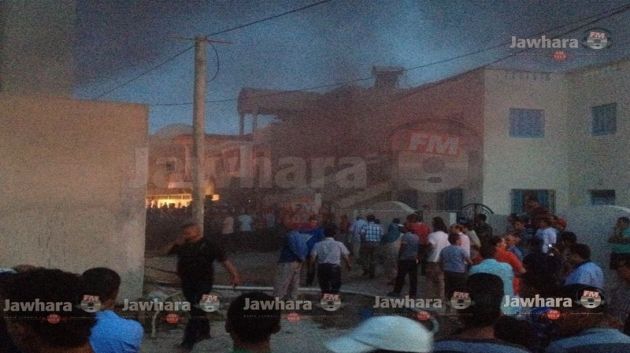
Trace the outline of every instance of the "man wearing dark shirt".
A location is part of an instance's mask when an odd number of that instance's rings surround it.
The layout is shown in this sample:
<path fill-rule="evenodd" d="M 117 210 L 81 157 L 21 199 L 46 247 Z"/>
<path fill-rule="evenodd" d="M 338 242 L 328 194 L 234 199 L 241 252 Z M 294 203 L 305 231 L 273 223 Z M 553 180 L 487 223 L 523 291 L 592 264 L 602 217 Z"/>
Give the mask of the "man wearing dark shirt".
<path fill-rule="evenodd" d="M 172 243 L 167 246 L 169 254 L 177 254 L 178 259 L 177 266 L 177 272 L 182 284 L 183 294 L 187 301 L 191 303 L 190 319 L 185 329 L 184 338 L 180 346 L 185 351 L 190 351 L 197 342 L 210 337 L 210 325 L 204 311 L 200 309 L 198 305 L 205 294 L 209 294 L 212 290 L 214 279 L 214 272 L 213 261 L 219 261 L 230 274 L 230 283 L 235 286 L 240 283 L 240 277 L 235 267 L 227 258 L 223 249 L 209 239 L 203 236 L 198 225 L 194 223 L 186 223 L 181 228 L 181 235 Z"/>
<path fill-rule="evenodd" d="M 476 233 L 482 244 L 482 245 L 491 239 L 493 235 L 493 228 L 486 222 L 488 217 L 484 214 L 477 214 L 474 219 L 474 229 Z"/>

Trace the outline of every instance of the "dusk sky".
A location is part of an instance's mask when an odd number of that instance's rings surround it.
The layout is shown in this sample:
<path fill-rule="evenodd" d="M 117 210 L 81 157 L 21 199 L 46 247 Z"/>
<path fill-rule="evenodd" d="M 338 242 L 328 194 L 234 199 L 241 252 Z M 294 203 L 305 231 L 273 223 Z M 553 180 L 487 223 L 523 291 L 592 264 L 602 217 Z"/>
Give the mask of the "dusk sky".
<path fill-rule="evenodd" d="M 509 47 L 513 36 L 520 38 L 540 38 L 542 34 L 550 37 L 578 28 L 562 37 L 581 39 L 586 29 L 603 28 L 609 31 L 613 42 L 610 48 L 596 51 L 588 48 L 566 49 L 567 59 L 561 62 L 552 60 L 550 50 L 529 50 L 494 64 L 498 67 L 536 71 L 557 72 L 621 59 L 630 56 L 630 10 L 609 16 L 613 10 L 625 5 L 625 1 L 488 1 L 462 0 L 433 1 L 391 0 L 332 0 L 306 9 L 211 37 L 233 43 L 216 45 L 220 63 L 217 78 L 208 84 L 207 101 L 223 100 L 205 105 L 207 133 L 237 134 L 238 118 L 235 99 L 243 87 L 289 90 L 307 88 L 370 77 L 371 66 L 392 65 L 409 68 L 430 64 L 424 67 L 406 71 L 401 83 L 401 87 L 414 87 L 491 63 L 516 51 Z M 150 105 L 150 128 L 152 132 L 169 124 L 192 122 L 192 104 L 165 106 L 159 104 L 192 103 L 193 81 L 193 50 L 188 51 L 158 68 L 129 83 L 123 84 L 188 47 L 193 43 L 179 38 L 215 33 L 319 2 L 315 0 L 302 0 L 130 1 L 78 1 L 75 57 L 77 69 L 76 96 L 80 98 L 143 103 Z M 214 51 L 208 46 L 208 80 L 215 74 L 217 64 Z M 363 86 L 373 85 L 371 79 L 353 83 Z"/>

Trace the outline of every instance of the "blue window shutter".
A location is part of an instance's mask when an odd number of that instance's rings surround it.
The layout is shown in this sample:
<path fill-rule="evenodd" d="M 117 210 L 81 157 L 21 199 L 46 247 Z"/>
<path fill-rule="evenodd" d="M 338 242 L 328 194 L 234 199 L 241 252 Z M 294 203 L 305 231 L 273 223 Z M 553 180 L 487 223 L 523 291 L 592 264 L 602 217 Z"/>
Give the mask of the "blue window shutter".
<path fill-rule="evenodd" d="M 538 138 L 544 137 L 544 111 L 535 109 L 525 109 L 511 108 L 509 112 L 510 134 L 511 137 Z"/>
<path fill-rule="evenodd" d="M 592 107 L 592 135 L 596 136 L 609 135 L 616 133 L 617 104 L 615 103 L 611 103 Z"/>

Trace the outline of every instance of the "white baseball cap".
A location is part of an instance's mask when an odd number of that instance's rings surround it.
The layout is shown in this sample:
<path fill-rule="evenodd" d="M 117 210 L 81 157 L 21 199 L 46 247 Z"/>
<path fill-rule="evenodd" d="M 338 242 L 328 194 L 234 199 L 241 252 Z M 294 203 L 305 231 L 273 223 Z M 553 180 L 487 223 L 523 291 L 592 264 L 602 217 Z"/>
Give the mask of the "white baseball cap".
<path fill-rule="evenodd" d="M 380 350 L 378 349 L 402 352 L 415 352 L 420 353 L 431 352 L 432 348 L 433 338 L 432 334 L 424 326 L 417 322 L 407 318 L 398 316 L 377 316 L 366 320 L 349 334 L 330 341 L 325 344 L 328 349 L 336 353 L 365 353 Z"/>

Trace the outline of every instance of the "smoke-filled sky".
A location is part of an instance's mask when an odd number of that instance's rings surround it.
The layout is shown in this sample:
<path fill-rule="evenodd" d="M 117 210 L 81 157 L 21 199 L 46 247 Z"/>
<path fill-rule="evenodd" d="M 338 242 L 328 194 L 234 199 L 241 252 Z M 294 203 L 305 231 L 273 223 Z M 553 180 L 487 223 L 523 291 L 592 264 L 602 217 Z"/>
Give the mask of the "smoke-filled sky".
<path fill-rule="evenodd" d="M 588 48 L 566 49 L 568 57 L 564 62 L 553 61 L 550 50 L 529 50 L 494 64 L 493 66 L 535 71 L 564 71 L 580 67 L 617 60 L 630 55 L 630 10 L 589 24 L 599 14 L 625 5 L 628 1 L 495 1 L 461 0 L 425 1 L 413 0 L 333 0 L 307 9 L 212 37 L 232 44 L 216 44 L 219 60 L 218 76 L 208 85 L 207 100 L 225 100 L 206 105 L 206 132 L 235 134 L 239 130 L 235 99 L 242 87 L 289 90 L 317 86 L 369 77 L 372 65 L 390 65 L 411 68 L 441 61 L 445 62 L 404 72 L 401 87 L 413 87 L 485 65 L 516 51 L 509 48 L 513 36 L 520 38 L 540 38 L 544 32 L 549 37 L 580 28 L 562 37 L 582 39 L 585 29 L 598 27 L 609 30 L 614 44 L 609 48 L 597 51 Z M 193 105 L 159 106 L 163 104 L 191 102 L 193 89 L 193 50 L 189 51 L 128 84 L 124 83 L 193 44 L 183 38 L 214 33 L 318 2 L 314 0 L 126 1 L 77 1 L 77 27 L 75 57 L 77 69 L 76 97 L 92 99 L 113 88 L 121 87 L 97 99 L 151 104 L 150 124 L 151 132 L 172 123 L 191 123 Z M 208 80 L 215 74 L 217 64 L 214 51 L 208 46 Z M 368 86 L 374 83 L 369 80 L 354 84 Z"/>

